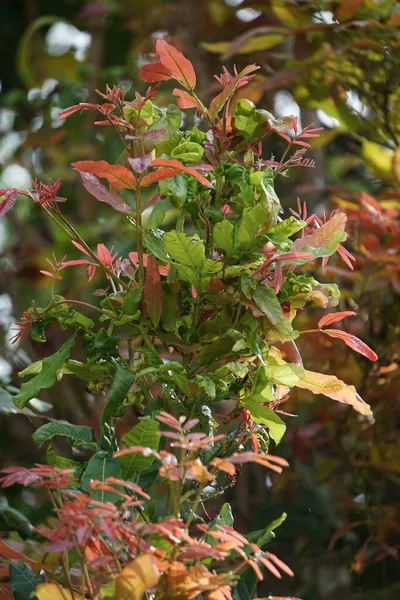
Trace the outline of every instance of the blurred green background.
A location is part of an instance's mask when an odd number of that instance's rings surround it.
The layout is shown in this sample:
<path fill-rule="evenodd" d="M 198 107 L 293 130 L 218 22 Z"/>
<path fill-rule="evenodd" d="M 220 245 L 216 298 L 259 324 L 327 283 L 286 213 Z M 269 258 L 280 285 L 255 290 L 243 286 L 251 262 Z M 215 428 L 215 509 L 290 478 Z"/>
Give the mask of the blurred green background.
<path fill-rule="evenodd" d="M 317 161 L 314 169 L 298 169 L 292 177 L 280 181 L 277 190 L 285 209 L 295 208 L 298 197 L 320 216 L 340 207 L 348 213 L 350 238 L 346 245 L 358 259 L 353 273 L 336 258 L 314 275 L 321 281 L 336 281 L 343 288 L 339 310 L 356 310 L 358 317 L 347 322 L 346 329 L 364 339 L 381 357 L 374 365 L 339 342 L 310 335 L 299 342 L 306 367 L 333 374 L 354 385 L 374 410 L 374 419 L 368 419 L 323 398 L 296 393 L 284 408 L 298 417 L 285 417 L 289 431 L 277 451 L 290 460 L 291 470 L 272 482 L 263 470 L 244 469 L 237 489 L 229 494 L 240 530 L 260 528 L 285 511 L 288 515 L 274 543 L 296 574 L 294 581 L 271 582 L 257 593 L 299 596 L 305 600 L 397 600 L 400 596 L 400 439 L 399 335 L 400 331 L 400 5 L 392 0 L 259 0 L 61 0 L 2 0 L 0 27 L 0 187 L 30 188 L 33 179 L 62 181 L 61 195 L 69 199 L 64 211 L 90 244 L 107 243 L 123 254 L 135 249 L 135 240 L 118 215 L 112 217 L 83 190 L 69 164 L 75 160 L 100 159 L 117 162 L 120 151 L 118 142 L 106 128 L 92 128 L 94 115 L 86 112 L 64 121 L 57 121 L 60 109 L 96 98 L 95 89 L 103 90 L 107 82 L 143 92 L 146 86 L 137 78 L 138 67 L 148 60 L 160 36 L 177 46 L 195 64 L 201 96 L 206 99 L 219 88 L 212 75 L 253 61 L 261 66 L 260 73 L 242 93 L 277 116 L 296 114 L 302 127 L 310 123 L 326 128 L 309 153 Z M 52 283 L 38 272 L 46 267 L 46 258 L 78 257 L 63 234 L 43 219 L 38 207 L 21 197 L 0 224 L 0 466 L 43 460 L 43 454 L 31 443 L 31 433 L 41 422 L 40 417 L 14 412 L 6 390 L 18 383 L 18 372 L 30 363 L 56 351 L 64 334 L 54 327 L 45 343 L 26 340 L 17 348 L 9 343 L 11 325 L 34 298 L 41 307 L 48 299 Z M 53 404 L 53 417 L 94 425 L 102 400 L 87 392 L 81 382 L 64 378 L 61 384 L 40 398 Z M 27 491 L 12 490 L 7 498 L 36 523 L 47 508 Z M 57 283 L 57 293 L 83 298 L 91 296 L 84 274 L 65 271 L 64 281 Z M 272 136 L 264 148 L 265 158 L 282 153 L 284 142 Z M 162 87 L 161 101 L 167 106 L 172 99 L 170 86 Z M 0 533 L 6 526 L 0 496 Z M 314 324 L 304 315 L 304 329 Z M 164 227 L 175 221 L 171 212 Z"/>

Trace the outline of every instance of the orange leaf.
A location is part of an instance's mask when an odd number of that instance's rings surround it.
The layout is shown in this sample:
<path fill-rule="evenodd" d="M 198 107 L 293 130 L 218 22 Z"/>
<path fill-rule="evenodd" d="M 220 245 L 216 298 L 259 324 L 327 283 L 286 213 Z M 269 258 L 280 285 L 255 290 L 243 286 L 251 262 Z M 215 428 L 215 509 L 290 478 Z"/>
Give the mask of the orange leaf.
<path fill-rule="evenodd" d="M 335 329 L 323 329 L 322 332 L 327 335 L 333 338 L 337 338 L 342 340 L 345 344 L 357 352 L 361 354 L 366 357 L 372 361 L 376 361 L 378 358 L 377 354 L 366 344 L 361 340 L 355 336 L 348 333 L 344 331 Z"/>
<path fill-rule="evenodd" d="M 357 314 L 353 311 L 345 311 L 341 312 L 331 313 L 324 316 L 320 319 L 318 323 L 318 327 L 322 327 L 341 320 L 347 317 L 351 316 L 355 316 Z"/>
<path fill-rule="evenodd" d="M 173 159 L 166 159 L 158 158 L 153 161 L 151 166 L 162 166 L 175 168 L 179 171 L 184 172 L 196 178 L 203 185 L 207 187 L 211 187 L 211 183 L 204 177 L 197 172 L 195 168 L 187 167 L 183 165 L 180 161 Z"/>
<path fill-rule="evenodd" d="M 157 259 L 150 255 L 147 262 L 145 283 L 144 284 L 144 300 L 147 312 L 154 326 L 157 326 L 161 318 L 162 306 L 163 302 L 161 280 Z"/>
<path fill-rule="evenodd" d="M 295 240 L 293 247 L 293 251 L 301 251 L 304 247 L 309 246 L 317 248 L 323 247 L 326 244 L 331 240 L 333 235 L 337 232 L 344 232 L 347 220 L 346 214 L 342 212 L 337 212 L 324 224 L 310 234 Z"/>
<path fill-rule="evenodd" d="M 171 178 L 180 172 L 175 168 L 161 168 L 151 173 L 146 175 L 145 175 L 141 181 L 141 187 L 146 187 L 156 182 L 162 181 L 166 179 Z"/>
<path fill-rule="evenodd" d="M 7 544 L 0 538 L 0 557 L 12 560 L 14 559 L 22 561 L 26 563 L 31 567 L 37 569 L 46 569 L 46 566 L 31 559 L 22 553 L 18 551 L 11 547 Z"/>
<path fill-rule="evenodd" d="M 335 12 L 335 16 L 338 20 L 343 21 L 347 21 L 353 18 L 354 16 L 361 8 L 363 6 L 364 0 L 342 0 Z"/>
<path fill-rule="evenodd" d="M 365 416 L 370 416 L 372 413 L 370 406 L 360 397 L 353 385 L 348 385 L 334 376 L 305 370 L 305 374 L 302 380 L 296 383 L 296 387 L 308 390 L 315 394 L 322 394 L 339 402 L 350 405 L 358 412 Z"/>
<path fill-rule="evenodd" d="M 79 161 L 72 163 L 72 166 L 80 172 L 91 173 L 99 177 L 107 179 L 112 186 L 116 188 L 120 188 L 135 189 L 137 182 L 136 178 L 130 170 L 123 166 L 119 165 L 112 165 L 103 160 L 97 161 L 89 161 Z"/>
<path fill-rule="evenodd" d="M 159 581 L 160 575 L 156 567 L 153 557 L 149 554 L 144 554 L 130 562 L 115 579 L 115 596 L 116 600 L 141 600 L 145 592 L 149 589 L 153 588 Z"/>
<path fill-rule="evenodd" d="M 172 76 L 170 71 L 161 62 L 147 64 L 142 66 L 139 72 L 139 75 L 142 80 L 149 83 L 159 81 L 172 79 Z"/>
<path fill-rule="evenodd" d="M 160 58 L 161 64 L 170 71 L 172 76 L 179 81 L 186 87 L 191 89 L 196 86 L 196 75 L 192 63 L 178 50 L 164 40 L 157 40 L 156 47 L 156 51 Z"/>
<path fill-rule="evenodd" d="M 182 109 L 195 108 L 200 108 L 196 101 L 191 95 L 184 91 L 177 88 L 173 90 L 173 96 L 177 97 L 178 99 L 176 103 L 178 107 Z"/>

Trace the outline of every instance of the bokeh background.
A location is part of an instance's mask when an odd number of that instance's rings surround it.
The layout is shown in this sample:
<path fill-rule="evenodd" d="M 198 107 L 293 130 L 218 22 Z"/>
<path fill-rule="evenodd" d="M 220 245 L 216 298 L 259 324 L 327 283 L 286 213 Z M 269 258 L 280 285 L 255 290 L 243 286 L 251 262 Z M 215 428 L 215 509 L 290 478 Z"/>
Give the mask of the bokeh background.
<path fill-rule="evenodd" d="M 273 544 L 297 574 L 293 581 L 277 582 L 275 591 L 309 600 L 396 600 L 400 597 L 400 384 L 400 221 L 400 5 L 392 0 L 125 0 L 2 0 L 0 26 L 0 187 L 30 188 L 33 179 L 62 181 L 61 195 L 70 198 L 64 210 L 89 243 L 111 243 L 122 254 L 135 249 L 135 240 L 116 212 L 115 218 L 86 195 L 69 163 L 91 158 L 117 162 L 120 151 L 117 140 L 106 129 L 92 128 L 93 115 L 89 112 L 58 122 L 59 110 L 79 102 L 96 100 L 95 89 L 119 83 L 143 93 L 145 86 L 137 77 L 138 68 L 149 59 L 157 38 L 165 38 L 184 52 L 196 66 L 200 93 L 206 100 L 219 87 L 212 75 L 253 61 L 262 69 L 244 92 L 247 97 L 276 116 L 295 114 L 303 127 L 311 122 L 326 129 L 310 150 L 317 168 L 297 170 L 290 178 L 281 180 L 277 190 L 286 211 L 295 207 L 298 197 L 320 216 L 340 207 L 349 214 L 347 247 L 358 258 L 354 272 L 333 258 L 326 269 L 312 273 L 319 281 L 335 281 L 343 288 L 339 310 L 355 310 L 359 316 L 346 322 L 346 329 L 364 339 L 380 356 L 375 365 L 337 341 L 317 335 L 303 336 L 299 343 L 306 367 L 333 374 L 354 385 L 374 410 L 373 420 L 324 398 L 297 392 L 284 409 L 298 417 L 287 417 L 288 432 L 277 451 L 290 460 L 291 469 L 274 481 L 257 469 L 244 470 L 236 490 L 229 493 L 239 530 L 258 529 L 284 513 L 288 514 Z M 46 305 L 52 283 L 38 272 L 46 267 L 46 258 L 77 257 L 65 236 L 42 217 L 38 207 L 21 197 L 6 218 L 0 219 L 0 466 L 43 460 L 43 453 L 31 442 L 31 433 L 41 423 L 40 410 L 52 403 L 52 416 L 93 426 L 103 400 L 84 389 L 83 383 L 66 378 L 38 401 L 39 416 L 13 409 L 9 393 L 18 383 L 18 373 L 31 362 L 53 353 L 62 342 L 63 331 L 53 329 L 45 342 L 24 340 L 18 347 L 9 343 L 11 325 L 34 298 L 39 306 Z M 0 535 L 7 527 L 5 509 L 7 500 L 37 523 L 48 509 L 27 491 L 13 490 L 6 497 L 0 495 Z M 85 277 L 65 271 L 64 281 L 57 283 L 57 293 L 83 298 L 91 296 Z M 284 149 L 276 136 L 263 148 L 266 159 Z M 161 101 L 166 107 L 172 100 L 169 84 L 162 87 Z M 163 227 L 173 227 L 175 215 L 171 211 Z M 304 330 L 316 324 L 303 316 Z"/>

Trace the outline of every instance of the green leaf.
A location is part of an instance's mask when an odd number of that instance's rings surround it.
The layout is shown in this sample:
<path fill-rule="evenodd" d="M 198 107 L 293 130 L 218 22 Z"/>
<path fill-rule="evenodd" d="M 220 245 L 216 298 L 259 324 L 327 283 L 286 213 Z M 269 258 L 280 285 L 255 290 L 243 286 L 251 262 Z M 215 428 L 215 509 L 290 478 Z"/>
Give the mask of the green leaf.
<path fill-rule="evenodd" d="M 177 208 L 181 208 L 185 201 L 187 197 L 188 193 L 187 181 L 186 177 L 182 174 L 178 174 L 173 177 L 169 179 L 160 182 L 159 187 L 161 196 L 166 196 L 169 201 L 169 207 L 175 206 Z M 157 207 L 160 202 L 155 206 Z"/>
<path fill-rule="evenodd" d="M 246 536 L 250 543 L 253 543 L 257 545 L 262 548 L 275 538 L 274 530 L 280 526 L 285 521 L 287 517 L 287 513 L 282 513 L 282 515 L 271 523 L 266 529 L 257 530 L 252 532 Z"/>
<path fill-rule="evenodd" d="M 257 588 L 258 580 L 254 572 L 251 568 L 248 568 L 241 576 L 236 586 L 233 590 L 233 595 L 232 593 L 233 600 L 250 600 L 256 597 L 257 592 Z"/>
<path fill-rule="evenodd" d="M 15 531 L 20 535 L 23 540 L 32 537 L 32 526 L 29 520 L 21 513 L 17 510 L 9 506 L 6 497 L 0 497 L 0 532 L 8 532 Z"/>
<path fill-rule="evenodd" d="M 258 204 L 253 207 L 247 207 L 243 210 L 243 214 L 236 232 L 236 241 L 242 251 L 247 251 L 258 243 L 257 240 L 257 234 L 265 225 L 269 211 L 267 206 L 263 204 Z"/>
<path fill-rule="evenodd" d="M 135 379 L 135 375 L 125 367 L 121 367 L 118 363 L 113 383 L 101 416 L 101 441 L 103 442 L 107 433 L 105 425 L 112 426 L 116 417 L 120 415 L 123 404 L 127 394 Z"/>
<path fill-rule="evenodd" d="M 278 444 L 281 440 L 286 430 L 286 426 L 279 416 L 267 407 L 249 398 L 245 400 L 244 405 L 249 411 L 252 419 L 258 424 L 264 425 L 268 428 L 270 437 Z"/>
<path fill-rule="evenodd" d="M 92 427 L 75 425 L 62 421 L 58 421 L 47 423 L 37 429 L 32 436 L 33 440 L 40 445 L 50 440 L 56 436 L 68 437 L 72 445 L 81 446 L 92 446 L 96 444 Z"/>
<path fill-rule="evenodd" d="M 163 221 L 169 210 L 173 209 L 174 205 L 171 198 L 168 196 L 155 204 L 146 223 L 146 229 L 153 230 L 157 230 L 157 229 Z M 171 178 L 173 179 L 165 180 L 159 184 L 166 183 L 171 181 L 175 178 Z"/>
<path fill-rule="evenodd" d="M 124 447 L 137 446 L 141 446 L 148 447 L 154 450 L 158 450 L 160 439 L 159 426 L 158 422 L 152 419 L 143 419 L 125 435 L 121 437 L 121 442 Z M 150 467 L 155 460 L 154 456 L 144 456 L 141 452 L 119 457 L 123 478 L 127 480 L 132 479 L 138 471 L 144 470 Z"/>
<path fill-rule="evenodd" d="M 50 444 L 45 454 L 49 465 L 57 467 L 61 469 L 75 469 L 75 477 L 80 478 L 82 474 L 83 469 L 83 465 L 79 462 L 57 455 Z"/>
<path fill-rule="evenodd" d="M 260 285 L 253 291 L 253 298 L 257 307 L 268 319 L 272 325 L 277 325 L 285 319 L 280 303 L 273 289 L 264 285 Z"/>
<path fill-rule="evenodd" d="M 204 391 L 211 399 L 215 399 L 216 395 L 216 387 L 214 382 L 210 377 L 197 375 L 196 378 L 196 382 L 199 387 L 204 390 Z"/>
<path fill-rule="evenodd" d="M 280 222 L 275 225 L 270 229 L 268 233 L 268 237 L 275 243 L 279 243 L 287 241 L 287 239 L 296 233 L 300 231 L 306 226 L 306 222 L 301 220 L 296 219 L 294 216 L 292 216 Z"/>
<path fill-rule="evenodd" d="M 204 150 L 202 146 L 195 142 L 188 142 L 186 141 L 181 143 L 173 149 L 171 153 L 171 157 L 182 162 L 195 162 L 193 163 L 200 162 L 204 154 Z"/>
<path fill-rule="evenodd" d="M 270 364 L 272 359 L 268 358 L 268 363 L 265 369 L 267 375 L 273 383 L 287 386 L 292 387 L 296 385 L 300 381 L 304 378 L 305 374 L 304 368 L 299 365 L 286 363 L 284 364 Z"/>
<path fill-rule="evenodd" d="M 81 478 L 81 486 L 84 491 L 93 494 L 93 499 L 102 502 L 108 502 L 117 503 L 122 499 L 118 495 L 108 491 L 99 490 L 94 493 L 90 485 L 91 480 L 103 481 L 109 477 L 113 477 L 119 479 L 121 476 L 120 464 L 118 460 L 110 455 L 103 451 L 99 451 L 90 459 L 85 469 Z"/>
<path fill-rule="evenodd" d="M 14 600 L 32 600 L 33 594 L 35 591 L 37 585 L 45 581 L 44 575 L 37 575 L 27 564 L 24 563 L 20 564 L 9 564 L 9 572 L 10 584 Z"/>
<path fill-rule="evenodd" d="M 75 334 L 66 341 L 57 352 L 51 356 L 44 359 L 41 372 L 39 373 L 29 381 L 22 384 L 20 393 L 13 397 L 13 401 L 18 408 L 23 408 L 32 399 L 37 396 L 42 389 L 49 389 L 56 383 L 57 373 L 62 367 L 65 360 L 69 358 L 70 354 L 70 350 L 75 341 Z"/>
<path fill-rule="evenodd" d="M 180 265 L 191 267 L 194 270 L 199 269 L 205 257 L 205 251 L 203 242 L 200 240 L 199 235 L 187 236 L 183 233 L 179 233 L 175 231 L 165 232 L 163 236 L 163 242 L 165 251 L 169 254 L 173 261 Z"/>
<path fill-rule="evenodd" d="M 144 244 L 149 252 L 154 256 L 160 260 L 166 263 L 171 262 L 163 247 L 163 243 L 162 238 L 158 236 L 155 232 L 151 231 L 146 231 L 143 236 Z"/>
<path fill-rule="evenodd" d="M 233 247 L 232 234 L 234 229 L 233 224 L 228 220 L 226 219 L 215 224 L 213 232 L 214 241 L 218 249 L 222 250 L 226 256 L 231 256 L 233 253 Z"/>
<path fill-rule="evenodd" d="M 70 359 L 65 362 L 62 371 L 65 374 L 73 374 L 82 379 L 86 381 L 94 381 L 107 378 L 111 367 L 107 364 L 91 363 L 83 363 Z"/>
<path fill-rule="evenodd" d="M 176 322 L 178 318 L 178 296 L 174 294 L 167 282 L 163 282 L 163 305 L 162 309 L 161 322 L 163 327 L 165 331 L 169 332 L 173 332 L 176 327 Z"/>
<path fill-rule="evenodd" d="M 128 292 L 124 298 L 124 301 L 122 307 L 122 311 L 124 315 L 131 315 L 129 316 L 135 315 L 138 309 L 139 303 L 141 299 L 143 292 L 143 286 L 139 285 Z"/>

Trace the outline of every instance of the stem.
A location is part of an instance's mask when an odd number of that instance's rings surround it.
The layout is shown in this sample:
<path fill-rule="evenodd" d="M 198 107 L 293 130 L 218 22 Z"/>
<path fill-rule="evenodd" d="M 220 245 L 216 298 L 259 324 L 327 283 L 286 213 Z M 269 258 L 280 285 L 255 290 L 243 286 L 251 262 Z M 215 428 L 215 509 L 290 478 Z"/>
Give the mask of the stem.
<path fill-rule="evenodd" d="M 138 257 L 139 277 L 139 284 L 142 285 L 144 284 L 144 276 L 143 253 L 143 245 L 142 222 L 141 216 L 140 195 L 140 184 L 141 180 L 138 177 L 136 192 L 135 196 L 136 204 L 136 224 L 137 246 Z"/>
<path fill-rule="evenodd" d="M 313 333 L 317 333 L 321 332 L 321 329 L 312 329 L 308 330 L 304 330 L 299 332 L 301 336 L 303 334 Z"/>

